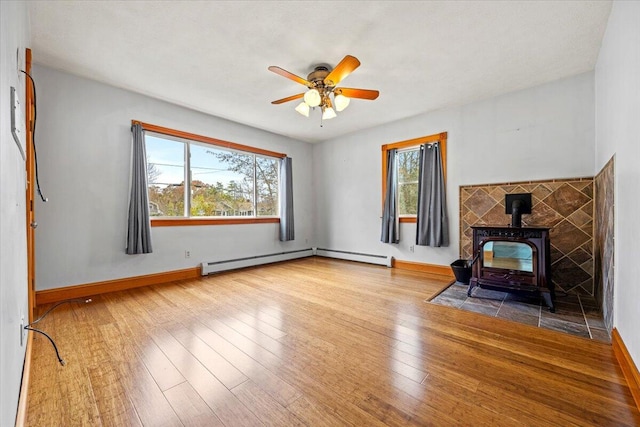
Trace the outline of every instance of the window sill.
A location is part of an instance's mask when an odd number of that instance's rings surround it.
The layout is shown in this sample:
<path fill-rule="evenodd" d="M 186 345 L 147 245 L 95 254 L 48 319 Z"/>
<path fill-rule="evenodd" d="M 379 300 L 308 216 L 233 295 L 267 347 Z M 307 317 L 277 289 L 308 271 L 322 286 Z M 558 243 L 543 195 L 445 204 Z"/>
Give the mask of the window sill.
<path fill-rule="evenodd" d="M 173 218 L 151 219 L 151 227 L 191 226 L 212 225 L 226 225 L 249 224 L 276 223 L 280 223 L 280 218 L 272 217 L 265 218 L 186 218 Z"/>
<path fill-rule="evenodd" d="M 399 220 L 400 223 L 416 223 L 417 221 L 416 217 L 400 217 Z"/>

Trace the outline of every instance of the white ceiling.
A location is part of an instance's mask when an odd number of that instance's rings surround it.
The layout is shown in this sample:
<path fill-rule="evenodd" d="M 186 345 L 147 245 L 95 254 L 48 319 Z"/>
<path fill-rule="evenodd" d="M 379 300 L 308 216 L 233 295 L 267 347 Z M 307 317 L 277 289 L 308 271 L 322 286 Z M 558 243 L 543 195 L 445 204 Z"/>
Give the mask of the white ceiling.
<path fill-rule="evenodd" d="M 268 131 L 312 143 L 449 106 L 459 105 L 592 70 L 595 65 L 611 7 L 611 1 L 186 1 L 29 1 L 33 62 L 137 92 Z M 304 78 L 318 64 L 336 65 L 347 53 L 357 57 L 362 63 L 340 86 L 380 90 L 380 96 L 376 101 L 353 100 L 347 109 L 321 127 L 319 110 L 305 118 L 294 111 L 296 101 L 274 106 L 269 102 L 305 91 L 305 87 L 266 70 L 274 64 Z"/>

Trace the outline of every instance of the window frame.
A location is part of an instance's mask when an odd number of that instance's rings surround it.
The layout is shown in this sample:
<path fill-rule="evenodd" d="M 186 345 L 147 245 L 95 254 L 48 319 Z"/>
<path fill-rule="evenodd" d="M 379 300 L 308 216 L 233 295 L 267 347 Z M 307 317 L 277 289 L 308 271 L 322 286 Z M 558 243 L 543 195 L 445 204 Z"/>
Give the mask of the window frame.
<path fill-rule="evenodd" d="M 263 149 L 196 134 L 132 120 L 132 124 L 138 124 L 142 127 L 143 131 L 180 139 L 187 143 L 191 141 L 198 143 L 202 143 L 234 151 L 246 152 L 251 154 L 281 159 L 288 156 L 285 154 Z M 280 223 L 280 216 L 259 217 L 254 216 L 249 218 L 243 217 L 220 218 L 214 217 L 180 217 L 172 218 L 168 217 L 154 218 L 150 219 L 152 227 L 175 226 L 225 225 L 249 224 Z M 185 160 L 185 168 L 189 167 L 187 158 Z M 185 189 L 189 187 L 185 183 Z"/>
<path fill-rule="evenodd" d="M 384 210 L 384 204 L 386 191 L 387 163 L 388 151 L 393 149 L 402 150 L 408 150 L 416 148 L 423 144 L 432 144 L 437 142 L 440 143 L 440 149 L 443 166 L 443 171 L 445 183 L 447 175 L 446 172 L 447 164 L 446 160 L 447 146 L 447 132 L 435 134 L 383 145 L 381 146 L 382 156 L 382 193 L 381 191 L 382 199 L 382 210 Z M 399 217 L 399 223 L 417 223 L 417 215 L 406 215 Z"/>

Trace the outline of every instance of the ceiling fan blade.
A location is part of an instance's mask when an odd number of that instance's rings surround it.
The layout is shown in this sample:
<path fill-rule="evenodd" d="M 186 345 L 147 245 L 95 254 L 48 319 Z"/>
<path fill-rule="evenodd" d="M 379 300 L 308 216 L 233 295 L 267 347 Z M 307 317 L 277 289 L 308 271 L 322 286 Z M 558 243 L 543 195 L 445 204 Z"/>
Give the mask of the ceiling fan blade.
<path fill-rule="evenodd" d="M 312 85 L 309 81 L 305 79 L 276 66 L 271 66 L 267 69 L 275 73 L 299 83 L 309 87 L 310 86 Z"/>
<path fill-rule="evenodd" d="M 362 89 L 352 88 L 346 88 L 340 87 L 342 88 L 336 88 L 334 91 L 335 94 L 341 94 L 349 98 L 356 98 L 370 100 L 375 100 L 379 95 L 379 91 L 375 90 Z"/>
<path fill-rule="evenodd" d="M 360 65 L 360 61 L 356 58 L 352 56 L 348 55 L 325 77 L 324 81 L 325 85 L 330 86 L 335 86 L 353 71 Z"/>
<path fill-rule="evenodd" d="M 300 93 L 300 94 L 293 95 L 285 98 L 270 102 L 273 104 L 279 104 L 302 98 L 304 97 L 304 93 Z"/>

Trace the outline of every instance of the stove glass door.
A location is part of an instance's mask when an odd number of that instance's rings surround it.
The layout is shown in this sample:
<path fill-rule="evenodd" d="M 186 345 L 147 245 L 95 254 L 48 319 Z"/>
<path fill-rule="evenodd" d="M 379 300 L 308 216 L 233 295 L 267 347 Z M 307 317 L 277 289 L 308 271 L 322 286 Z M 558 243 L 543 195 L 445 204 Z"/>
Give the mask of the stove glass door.
<path fill-rule="evenodd" d="M 526 272 L 533 272 L 533 252 L 532 247 L 525 243 L 521 242 L 499 241 L 489 241 L 483 245 L 483 263 L 484 267 L 498 268 L 502 269 L 515 270 Z"/>

